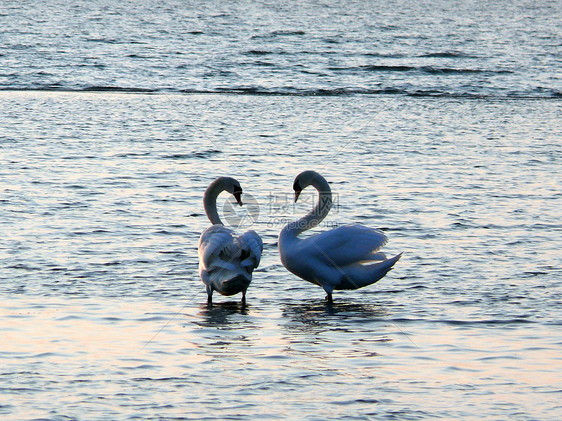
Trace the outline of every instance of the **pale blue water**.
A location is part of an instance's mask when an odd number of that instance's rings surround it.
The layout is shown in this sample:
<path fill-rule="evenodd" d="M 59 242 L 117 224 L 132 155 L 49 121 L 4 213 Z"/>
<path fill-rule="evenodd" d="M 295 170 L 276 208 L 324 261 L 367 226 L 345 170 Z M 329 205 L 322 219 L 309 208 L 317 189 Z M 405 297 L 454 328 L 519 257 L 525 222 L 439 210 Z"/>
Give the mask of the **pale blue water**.
<path fill-rule="evenodd" d="M 133 2 L 43 2 L 5 3 L 0 11 L 0 233 L 0 415 L 6 420 L 257 419 L 477 419 L 558 420 L 562 415 L 562 277 L 560 247 L 562 237 L 560 4 L 556 2 L 448 2 L 436 3 L 318 2 Z M 324 303 L 324 291 L 289 274 L 280 263 L 275 242 L 283 223 L 307 211 L 312 195 L 295 207 L 290 204 L 292 180 L 303 169 L 316 169 L 328 179 L 336 196 L 336 206 L 319 231 L 341 223 L 358 222 L 383 229 L 389 237 L 388 253 L 406 252 L 394 270 L 377 284 L 360 290 L 335 294 L 333 307 Z M 217 297 L 211 309 L 197 273 L 197 240 L 208 224 L 202 208 L 202 193 L 217 175 L 235 176 L 256 203 L 249 225 L 265 239 L 263 259 L 248 293 L 248 307 L 241 308 L 238 297 Z"/>

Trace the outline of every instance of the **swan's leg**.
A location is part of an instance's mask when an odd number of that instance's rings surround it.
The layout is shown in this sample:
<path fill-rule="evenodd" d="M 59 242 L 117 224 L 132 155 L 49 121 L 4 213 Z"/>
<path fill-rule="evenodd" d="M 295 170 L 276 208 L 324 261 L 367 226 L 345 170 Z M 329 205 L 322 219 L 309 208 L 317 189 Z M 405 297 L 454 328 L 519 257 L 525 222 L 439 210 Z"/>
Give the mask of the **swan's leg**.
<path fill-rule="evenodd" d="M 330 304 L 334 303 L 333 302 L 332 293 L 328 293 L 326 297 L 327 302 Z"/>
<path fill-rule="evenodd" d="M 201 273 L 201 278 L 203 282 L 205 285 L 206 292 L 208 297 L 207 302 L 208 306 L 212 304 L 212 300 L 213 288 L 211 285 L 210 274 L 206 270 L 202 270 Z"/>
<path fill-rule="evenodd" d="M 241 301 L 242 305 L 246 305 L 246 291 L 243 291 L 242 294 L 242 299 Z"/>

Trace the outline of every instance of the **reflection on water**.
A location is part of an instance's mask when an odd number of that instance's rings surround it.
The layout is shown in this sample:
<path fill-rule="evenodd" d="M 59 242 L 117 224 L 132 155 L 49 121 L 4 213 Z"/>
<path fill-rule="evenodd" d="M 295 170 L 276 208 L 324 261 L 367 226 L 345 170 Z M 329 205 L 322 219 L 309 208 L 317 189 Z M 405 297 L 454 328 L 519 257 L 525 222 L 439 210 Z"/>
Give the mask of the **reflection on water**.
<path fill-rule="evenodd" d="M 283 304 L 283 315 L 305 323 L 309 320 L 322 320 L 327 321 L 351 319 L 358 321 L 362 319 L 369 321 L 382 318 L 388 314 L 384 307 L 375 304 L 357 303 L 350 299 L 340 299 L 331 303 L 324 300 L 303 300 L 303 302 L 295 301 Z"/>
<path fill-rule="evenodd" d="M 227 327 L 234 324 L 233 328 L 238 328 L 240 320 L 232 316 L 238 315 L 247 315 L 249 311 L 249 304 L 242 304 L 241 302 L 229 301 L 216 303 L 200 305 L 200 311 L 198 314 L 200 320 L 195 322 L 194 323 L 209 327 L 215 326 L 216 327 Z"/>
<path fill-rule="evenodd" d="M 289 322 L 283 325 L 285 329 L 294 330 L 310 333 L 318 333 L 327 330 L 342 330 L 350 322 L 352 325 L 368 323 L 379 321 L 387 315 L 387 313 L 384 308 L 373 304 L 357 303 L 350 301 L 339 299 L 333 303 L 329 303 L 324 300 L 307 300 L 304 302 L 295 302 L 283 303 L 282 310 L 282 315 Z"/>

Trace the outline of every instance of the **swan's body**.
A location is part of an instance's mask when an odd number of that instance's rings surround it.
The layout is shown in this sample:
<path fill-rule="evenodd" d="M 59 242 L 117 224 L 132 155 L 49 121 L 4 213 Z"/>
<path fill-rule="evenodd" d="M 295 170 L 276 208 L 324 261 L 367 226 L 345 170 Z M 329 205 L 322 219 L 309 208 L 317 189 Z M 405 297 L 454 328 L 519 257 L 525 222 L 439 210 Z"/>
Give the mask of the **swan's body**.
<path fill-rule="evenodd" d="M 199 271 L 201 279 L 205 285 L 209 303 L 212 303 L 212 295 L 214 290 L 223 295 L 229 296 L 242 292 L 242 302 L 245 303 L 246 291 L 252 281 L 252 272 L 259 264 L 263 247 L 262 241 L 258 234 L 251 230 L 237 237 L 232 230 L 224 226 L 218 214 L 216 207 L 216 200 L 221 191 L 227 191 L 234 195 L 239 204 L 242 205 L 241 198 L 242 190 L 237 180 L 227 177 L 219 177 L 209 185 L 204 196 L 204 206 L 206 214 L 213 225 L 205 230 L 201 235 L 199 242 Z"/>
<path fill-rule="evenodd" d="M 333 290 L 356 289 L 375 283 L 383 277 L 401 257 L 401 253 L 389 259 L 379 250 L 389 241 L 382 231 L 357 224 L 343 226 L 303 239 L 297 237 L 301 233 L 318 225 L 327 215 L 332 205 L 331 189 L 325 179 L 319 174 L 313 171 L 305 171 L 297 176 L 293 185 L 296 201 L 302 190 L 311 184 L 319 193 L 319 201 L 310 213 L 296 221 L 290 223 L 282 229 L 279 235 L 279 250 L 282 263 L 289 271 L 305 280 L 320 286 L 326 291 L 328 300 L 332 301 Z"/>

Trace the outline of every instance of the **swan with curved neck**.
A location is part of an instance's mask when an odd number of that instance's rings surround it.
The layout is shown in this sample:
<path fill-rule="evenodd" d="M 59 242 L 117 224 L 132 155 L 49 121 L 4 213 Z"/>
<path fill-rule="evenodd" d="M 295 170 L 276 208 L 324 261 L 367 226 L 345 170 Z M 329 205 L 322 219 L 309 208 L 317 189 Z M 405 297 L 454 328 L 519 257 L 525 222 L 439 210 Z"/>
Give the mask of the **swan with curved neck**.
<path fill-rule="evenodd" d="M 401 253 L 389 259 L 379 250 L 389 241 L 382 231 L 358 224 L 346 225 L 303 239 L 298 237 L 301 233 L 318 225 L 328 214 L 332 206 L 332 194 L 329 184 L 321 175 L 314 171 L 304 171 L 296 177 L 293 186 L 296 202 L 304 189 L 310 185 L 319 192 L 319 199 L 315 206 L 309 213 L 295 221 L 289 223 L 280 231 L 278 244 L 282 263 L 289 271 L 305 280 L 320 286 L 326 291 L 328 301 L 332 303 L 332 294 L 333 290 L 357 289 L 375 283 L 387 274 L 402 255 Z"/>
<path fill-rule="evenodd" d="M 228 296 L 242 292 L 242 304 L 246 303 L 246 291 L 252 281 L 252 272 L 259 264 L 263 247 L 262 241 L 258 234 L 251 230 L 237 237 L 232 230 L 224 226 L 218 213 L 216 203 L 218 196 L 224 191 L 233 195 L 239 205 L 243 205 L 241 198 L 242 189 L 238 181 L 230 177 L 219 177 L 211 183 L 205 192 L 203 201 L 206 214 L 213 225 L 205 230 L 201 235 L 198 248 L 199 260 L 199 272 L 202 280 L 205 285 L 209 304 L 212 304 L 213 290 L 223 295 Z"/>

